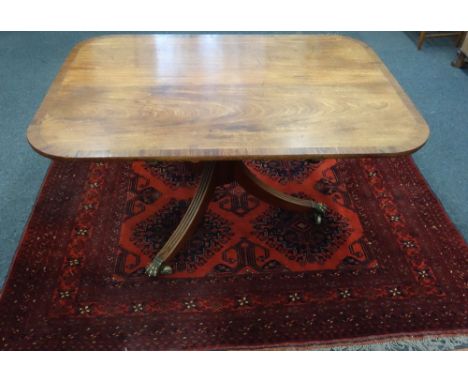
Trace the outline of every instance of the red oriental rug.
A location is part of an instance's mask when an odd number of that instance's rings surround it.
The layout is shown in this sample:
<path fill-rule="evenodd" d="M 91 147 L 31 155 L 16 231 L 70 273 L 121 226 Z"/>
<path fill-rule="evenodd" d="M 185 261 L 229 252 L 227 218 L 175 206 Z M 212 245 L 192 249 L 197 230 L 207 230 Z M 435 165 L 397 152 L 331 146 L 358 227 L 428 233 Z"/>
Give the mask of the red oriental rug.
<path fill-rule="evenodd" d="M 236 349 L 305 347 L 377 341 L 407 336 L 467 334 L 467 268 L 468 248 L 410 158 L 300 161 L 252 161 L 247 163 L 259 177 L 284 191 L 325 203 L 330 208 L 321 226 L 314 225 L 312 216 L 288 212 L 268 205 L 247 194 L 236 184 L 219 187 L 202 224 L 187 246 L 171 261 L 175 274 L 150 279 L 144 275 L 144 267 L 174 229 L 187 207 L 199 179 L 189 164 L 136 161 L 132 163 L 56 162 L 52 164 L 21 242 L 0 302 L 0 349 L 130 350 L 149 349 Z"/>

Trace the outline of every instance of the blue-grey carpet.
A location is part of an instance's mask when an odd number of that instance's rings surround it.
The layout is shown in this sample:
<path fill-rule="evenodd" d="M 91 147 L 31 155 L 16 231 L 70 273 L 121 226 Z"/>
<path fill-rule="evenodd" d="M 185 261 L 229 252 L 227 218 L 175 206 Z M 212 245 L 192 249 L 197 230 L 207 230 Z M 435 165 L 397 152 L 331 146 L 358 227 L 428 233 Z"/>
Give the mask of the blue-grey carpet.
<path fill-rule="evenodd" d="M 450 62 L 455 56 L 456 50 L 452 41 L 448 39 L 428 40 L 421 51 L 416 51 L 417 32 L 350 32 L 345 34 L 362 40 L 371 46 L 379 55 L 416 105 L 430 126 L 431 134 L 429 141 L 414 157 L 423 174 L 444 205 L 449 215 L 466 239 L 468 234 L 468 166 L 468 71 L 451 67 Z M 30 33 L 4 32 L 0 35 L 0 138 L 0 235 L 0 286 L 2 285 L 29 214 L 50 161 L 33 152 L 25 138 L 26 129 L 49 86 L 70 50 L 80 40 L 104 33 L 86 32 L 50 32 Z"/>

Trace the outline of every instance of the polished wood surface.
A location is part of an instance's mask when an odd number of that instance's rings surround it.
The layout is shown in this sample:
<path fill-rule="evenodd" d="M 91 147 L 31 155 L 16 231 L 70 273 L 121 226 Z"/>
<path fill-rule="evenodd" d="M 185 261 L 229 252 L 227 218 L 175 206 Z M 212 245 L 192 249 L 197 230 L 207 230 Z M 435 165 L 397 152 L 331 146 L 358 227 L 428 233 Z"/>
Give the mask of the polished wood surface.
<path fill-rule="evenodd" d="M 413 152 L 426 142 L 429 130 L 422 117 L 375 53 L 363 43 L 346 37 L 329 35 L 122 35 L 100 37 L 82 42 L 74 48 L 51 87 L 28 130 L 29 143 L 41 154 L 55 158 L 96 158 L 190 160 L 206 160 L 287 157 L 313 158 L 364 155 L 393 155 Z"/>

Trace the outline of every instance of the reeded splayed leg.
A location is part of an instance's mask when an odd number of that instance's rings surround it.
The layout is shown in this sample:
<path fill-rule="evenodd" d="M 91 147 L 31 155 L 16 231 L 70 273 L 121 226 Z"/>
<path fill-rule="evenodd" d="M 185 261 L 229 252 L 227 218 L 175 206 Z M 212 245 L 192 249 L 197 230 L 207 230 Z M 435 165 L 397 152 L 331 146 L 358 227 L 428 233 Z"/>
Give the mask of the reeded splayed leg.
<path fill-rule="evenodd" d="M 164 262 L 166 261 L 182 247 L 197 227 L 207 208 L 214 189 L 216 185 L 214 176 L 216 164 L 212 162 L 208 162 L 203 169 L 199 186 L 185 214 L 177 227 L 168 240 L 146 268 L 146 274 L 153 277 L 159 274 L 171 274 L 172 270 L 169 265 L 164 266 Z"/>
<path fill-rule="evenodd" d="M 313 213 L 316 224 L 320 224 L 326 211 L 326 207 L 324 204 L 315 202 L 311 200 L 302 199 L 284 193 L 275 189 L 263 182 L 253 174 L 243 162 L 237 162 L 235 166 L 235 178 L 239 183 L 247 192 L 272 205 L 295 212 L 306 213 Z"/>

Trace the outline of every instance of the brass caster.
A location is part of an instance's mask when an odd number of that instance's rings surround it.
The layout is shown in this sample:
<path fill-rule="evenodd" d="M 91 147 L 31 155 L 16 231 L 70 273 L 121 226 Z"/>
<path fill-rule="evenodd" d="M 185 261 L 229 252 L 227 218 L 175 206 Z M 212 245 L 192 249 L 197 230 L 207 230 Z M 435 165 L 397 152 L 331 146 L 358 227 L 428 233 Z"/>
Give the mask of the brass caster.
<path fill-rule="evenodd" d="M 315 213 L 314 216 L 314 221 L 316 225 L 320 225 L 322 222 L 322 215 L 318 213 Z"/>
<path fill-rule="evenodd" d="M 172 267 L 168 265 L 164 265 L 161 270 L 160 273 L 162 275 L 169 275 L 173 273 L 173 271 Z"/>
<path fill-rule="evenodd" d="M 159 274 L 164 275 L 169 275 L 173 273 L 173 270 L 171 266 L 167 265 L 163 265 L 162 260 L 158 259 L 160 258 L 155 258 L 152 262 L 152 263 L 147 266 L 146 269 L 145 273 L 149 276 L 151 277 L 155 277 Z"/>
<path fill-rule="evenodd" d="M 315 224 L 319 225 L 322 223 L 323 219 L 324 216 L 327 210 L 327 207 L 323 204 L 318 202 L 315 208 L 316 210 L 314 214 L 314 218 Z"/>
<path fill-rule="evenodd" d="M 145 272 L 148 276 L 152 277 L 156 277 L 158 275 L 162 262 L 159 258 L 155 258 L 146 268 Z"/>

